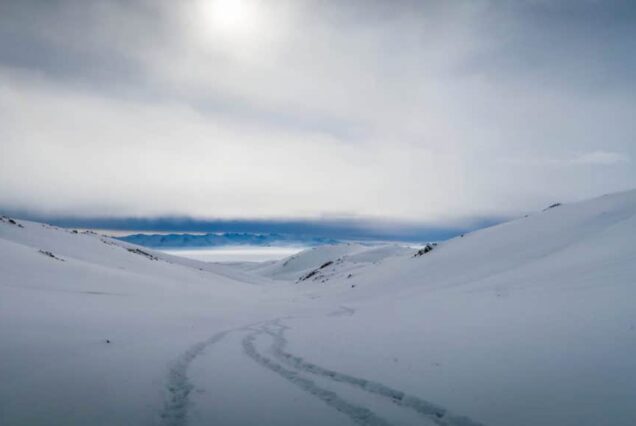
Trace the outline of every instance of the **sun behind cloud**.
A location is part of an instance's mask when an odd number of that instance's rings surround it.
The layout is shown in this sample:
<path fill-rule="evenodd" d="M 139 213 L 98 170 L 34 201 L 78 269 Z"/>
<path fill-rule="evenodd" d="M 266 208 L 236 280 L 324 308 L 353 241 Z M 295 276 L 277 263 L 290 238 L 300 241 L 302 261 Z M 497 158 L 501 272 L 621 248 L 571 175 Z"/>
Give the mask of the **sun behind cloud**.
<path fill-rule="evenodd" d="M 209 26 L 209 30 L 227 36 L 235 36 L 242 37 L 254 31 L 258 25 L 258 3 L 252 0 L 208 0 L 200 2 L 202 16 Z"/>
<path fill-rule="evenodd" d="M 252 62 L 265 55 L 272 55 L 280 41 L 286 37 L 290 17 L 288 8 L 275 4 L 266 4 L 259 0 L 195 0 L 194 3 L 188 4 L 185 11 L 189 24 L 195 23 L 191 29 L 196 48 L 221 52 L 229 56 L 242 61 Z"/>
<path fill-rule="evenodd" d="M 197 0 L 194 10 L 195 18 L 198 23 L 198 35 L 205 44 L 211 45 L 222 50 L 237 52 L 258 45 L 262 38 L 267 38 L 267 34 L 271 26 L 268 22 L 267 9 L 257 0 Z"/>

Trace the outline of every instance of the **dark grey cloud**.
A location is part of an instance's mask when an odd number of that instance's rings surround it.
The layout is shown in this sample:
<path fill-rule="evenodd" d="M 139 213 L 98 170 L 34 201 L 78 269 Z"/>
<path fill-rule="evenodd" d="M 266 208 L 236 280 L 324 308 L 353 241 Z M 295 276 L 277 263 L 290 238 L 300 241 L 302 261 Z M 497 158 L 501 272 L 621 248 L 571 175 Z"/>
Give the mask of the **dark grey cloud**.
<path fill-rule="evenodd" d="M 492 43 L 479 54 L 472 58 L 467 67 L 495 78 L 511 78 L 533 84 L 560 86 L 566 90 L 574 90 L 590 92 L 602 92 L 608 90 L 623 90 L 627 84 L 633 88 L 636 83 L 636 33 L 636 3 L 629 1 L 527 1 L 523 2 L 491 2 L 488 16 L 482 24 L 484 30 L 492 39 Z"/>
<path fill-rule="evenodd" d="M 403 41 L 410 40 L 426 52 L 428 40 L 438 38 L 441 32 L 456 30 L 461 26 L 469 27 L 488 39 L 488 44 L 477 48 L 458 62 L 469 69 L 486 71 L 496 76 L 508 70 L 513 74 L 521 73 L 523 79 L 535 76 L 541 83 L 548 81 L 580 80 L 601 88 L 613 81 L 635 80 L 636 6 L 633 2 L 616 0 L 520 1 L 405 1 L 297 2 L 305 14 L 301 19 L 305 30 L 327 25 L 342 31 L 343 35 L 353 34 L 361 28 L 371 32 L 375 25 L 382 34 L 378 39 L 389 66 L 391 57 L 402 55 Z M 0 6 L 0 64 L 38 70 L 59 77 L 142 82 L 143 73 L 134 52 L 140 49 L 163 49 L 179 30 L 178 4 L 173 2 L 140 0 L 134 1 L 100 0 L 90 2 L 75 0 L 31 1 L 5 1 Z"/>
<path fill-rule="evenodd" d="M 9 1 L 0 3 L 0 65 L 29 69 L 65 81 L 82 81 L 101 84 L 108 83 L 136 82 L 142 79 L 143 73 L 139 66 L 118 47 L 122 39 L 129 38 L 134 43 L 157 36 L 158 32 L 153 22 L 152 7 L 141 7 L 141 2 L 72 1 Z"/>

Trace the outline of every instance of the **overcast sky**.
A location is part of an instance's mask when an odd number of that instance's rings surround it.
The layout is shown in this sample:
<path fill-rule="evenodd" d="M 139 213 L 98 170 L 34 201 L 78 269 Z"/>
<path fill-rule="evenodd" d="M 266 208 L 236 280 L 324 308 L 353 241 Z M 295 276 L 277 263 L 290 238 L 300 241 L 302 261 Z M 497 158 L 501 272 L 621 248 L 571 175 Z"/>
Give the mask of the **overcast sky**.
<path fill-rule="evenodd" d="M 0 0 L 0 209 L 49 215 L 110 216 L 185 216 L 230 219 L 306 218 L 383 218 L 438 223 L 489 217 L 513 216 L 558 201 L 570 201 L 636 187 L 636 1 L 367 1 L 231 0 L 56 1 Z"/>

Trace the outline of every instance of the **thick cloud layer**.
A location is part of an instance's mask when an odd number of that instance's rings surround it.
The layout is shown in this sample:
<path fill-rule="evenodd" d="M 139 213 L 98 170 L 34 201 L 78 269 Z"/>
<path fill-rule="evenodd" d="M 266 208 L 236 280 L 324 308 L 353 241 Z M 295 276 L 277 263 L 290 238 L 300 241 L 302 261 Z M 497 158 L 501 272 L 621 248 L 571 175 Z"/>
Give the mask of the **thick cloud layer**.
<path fill-rule="evenodd" d="M 561 1 L 466 1 L 379 1 L 321 2 L 245 0 L 139 1 L 67 1 L 0 3 L 0 208 L 45 214 L 103 216 L 145 216 L 180 215 L 217 218 L 378 217 L 434 222 L 463 218 L 512 215 L 557 200 L 573 200 L 636 186 L 636 54 L 636 11 L 629 2 Z"/>

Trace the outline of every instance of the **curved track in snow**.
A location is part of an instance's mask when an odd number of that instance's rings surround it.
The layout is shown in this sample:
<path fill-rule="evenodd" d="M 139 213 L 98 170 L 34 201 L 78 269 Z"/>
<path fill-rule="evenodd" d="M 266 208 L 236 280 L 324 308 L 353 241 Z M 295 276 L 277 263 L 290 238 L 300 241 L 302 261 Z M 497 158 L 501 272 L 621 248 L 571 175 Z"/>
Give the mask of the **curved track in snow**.
<path fill-rule="evenodd" d="M 264 329 L 255 331 L 244 338 L 242 342 L 245 354 L 260 365 L 272 371 L 307 392 L 321 400 L 331 407 L 341 412 L 346 415 L 356 424 L 367 426 L 388 426 L 390 423 L 373 412 L 369 409 L 349 402 L 343 399 L 334 392 L 317 386 L 312 380 L 306 378 L 294 371 L 285 368 L 274 361 L 258 352 L 254 344 L 255 338 L 260 334 L 269 333 Z"/>
<path fill-rule="evenodd" d="M 243 353 L 260 366 L 273 372 L 323 402 L 330 407 L 348 416 L 353 423 L 364 426 L 388 426 L 392 424 L 369 408 L 358 404 L 351 403 L 334 391 L 322 387 L 306 376 L 316 376 L 329 381 L 347 384 L 358 390 L 381 397 L 400 407 L 414 411 L 429 422 L 441 426 L 484 426 L 468 417 L 454 415 L 444 408 L 432 403 L 381 383 L 339 372 L 316 365 L 286 351 L 287 341 L 284 335 L 288 327 L 282 323 L 280 319 L 254 325 L 238 329 L 229 330 L 218 333 L 206 340 L 192 346 L 170 365 L 168 374 L 167 387 L 168 396 L 161 414 L 161 426 L 186 426 L 188 411 L 190 404 L 189 396 L 194 387 L 188 378 L 187 371 L 192 362 L 208 348 L 221 340 L 232 331 L 248 332 L 241 341 Z M 258 350 L 255 344 L 256 337 L 267 334 L 272 340 L 270 351 L 274 359 L 267 356 Z"/>
<path fill-rule="evenodd" d="M 201 355 L 206 348 L 216 343 L 226 336 L 229 331 L 224 331 L 214 335 L 207 339 L 192 346 L 170 365 L 166 384 L 168 396 L 166 400 L 160 417 L 162 426 L 183 426 L 187 424 L 187 413 L 190 403 L 189 396 L 194 387 L 188 378 L 187 371 L 194 359 Z"/>
<path fill-rule="evenodd" d="M 325 368 L 306 361 L 302 358 L 285 351 L 287 343 L 284 333 L 287 328 L 278 321 L 274 321 L 272 325 L 278 328 L 277 332 L 266 331 L 273 339 L 272 352 L 279 361 L 299 371 L 319 376 L 334 381 L 348 384 L 366 392 L 386 398 L 395 404 L 399 406 L 411 409 L 426 418 L 441 426 L 483 426 L 482 424 L 467 417 L 454 415 L 444 408 L 415 396 L 409 395 L 402 391 L 395 389 L 383 384 Z"/>

